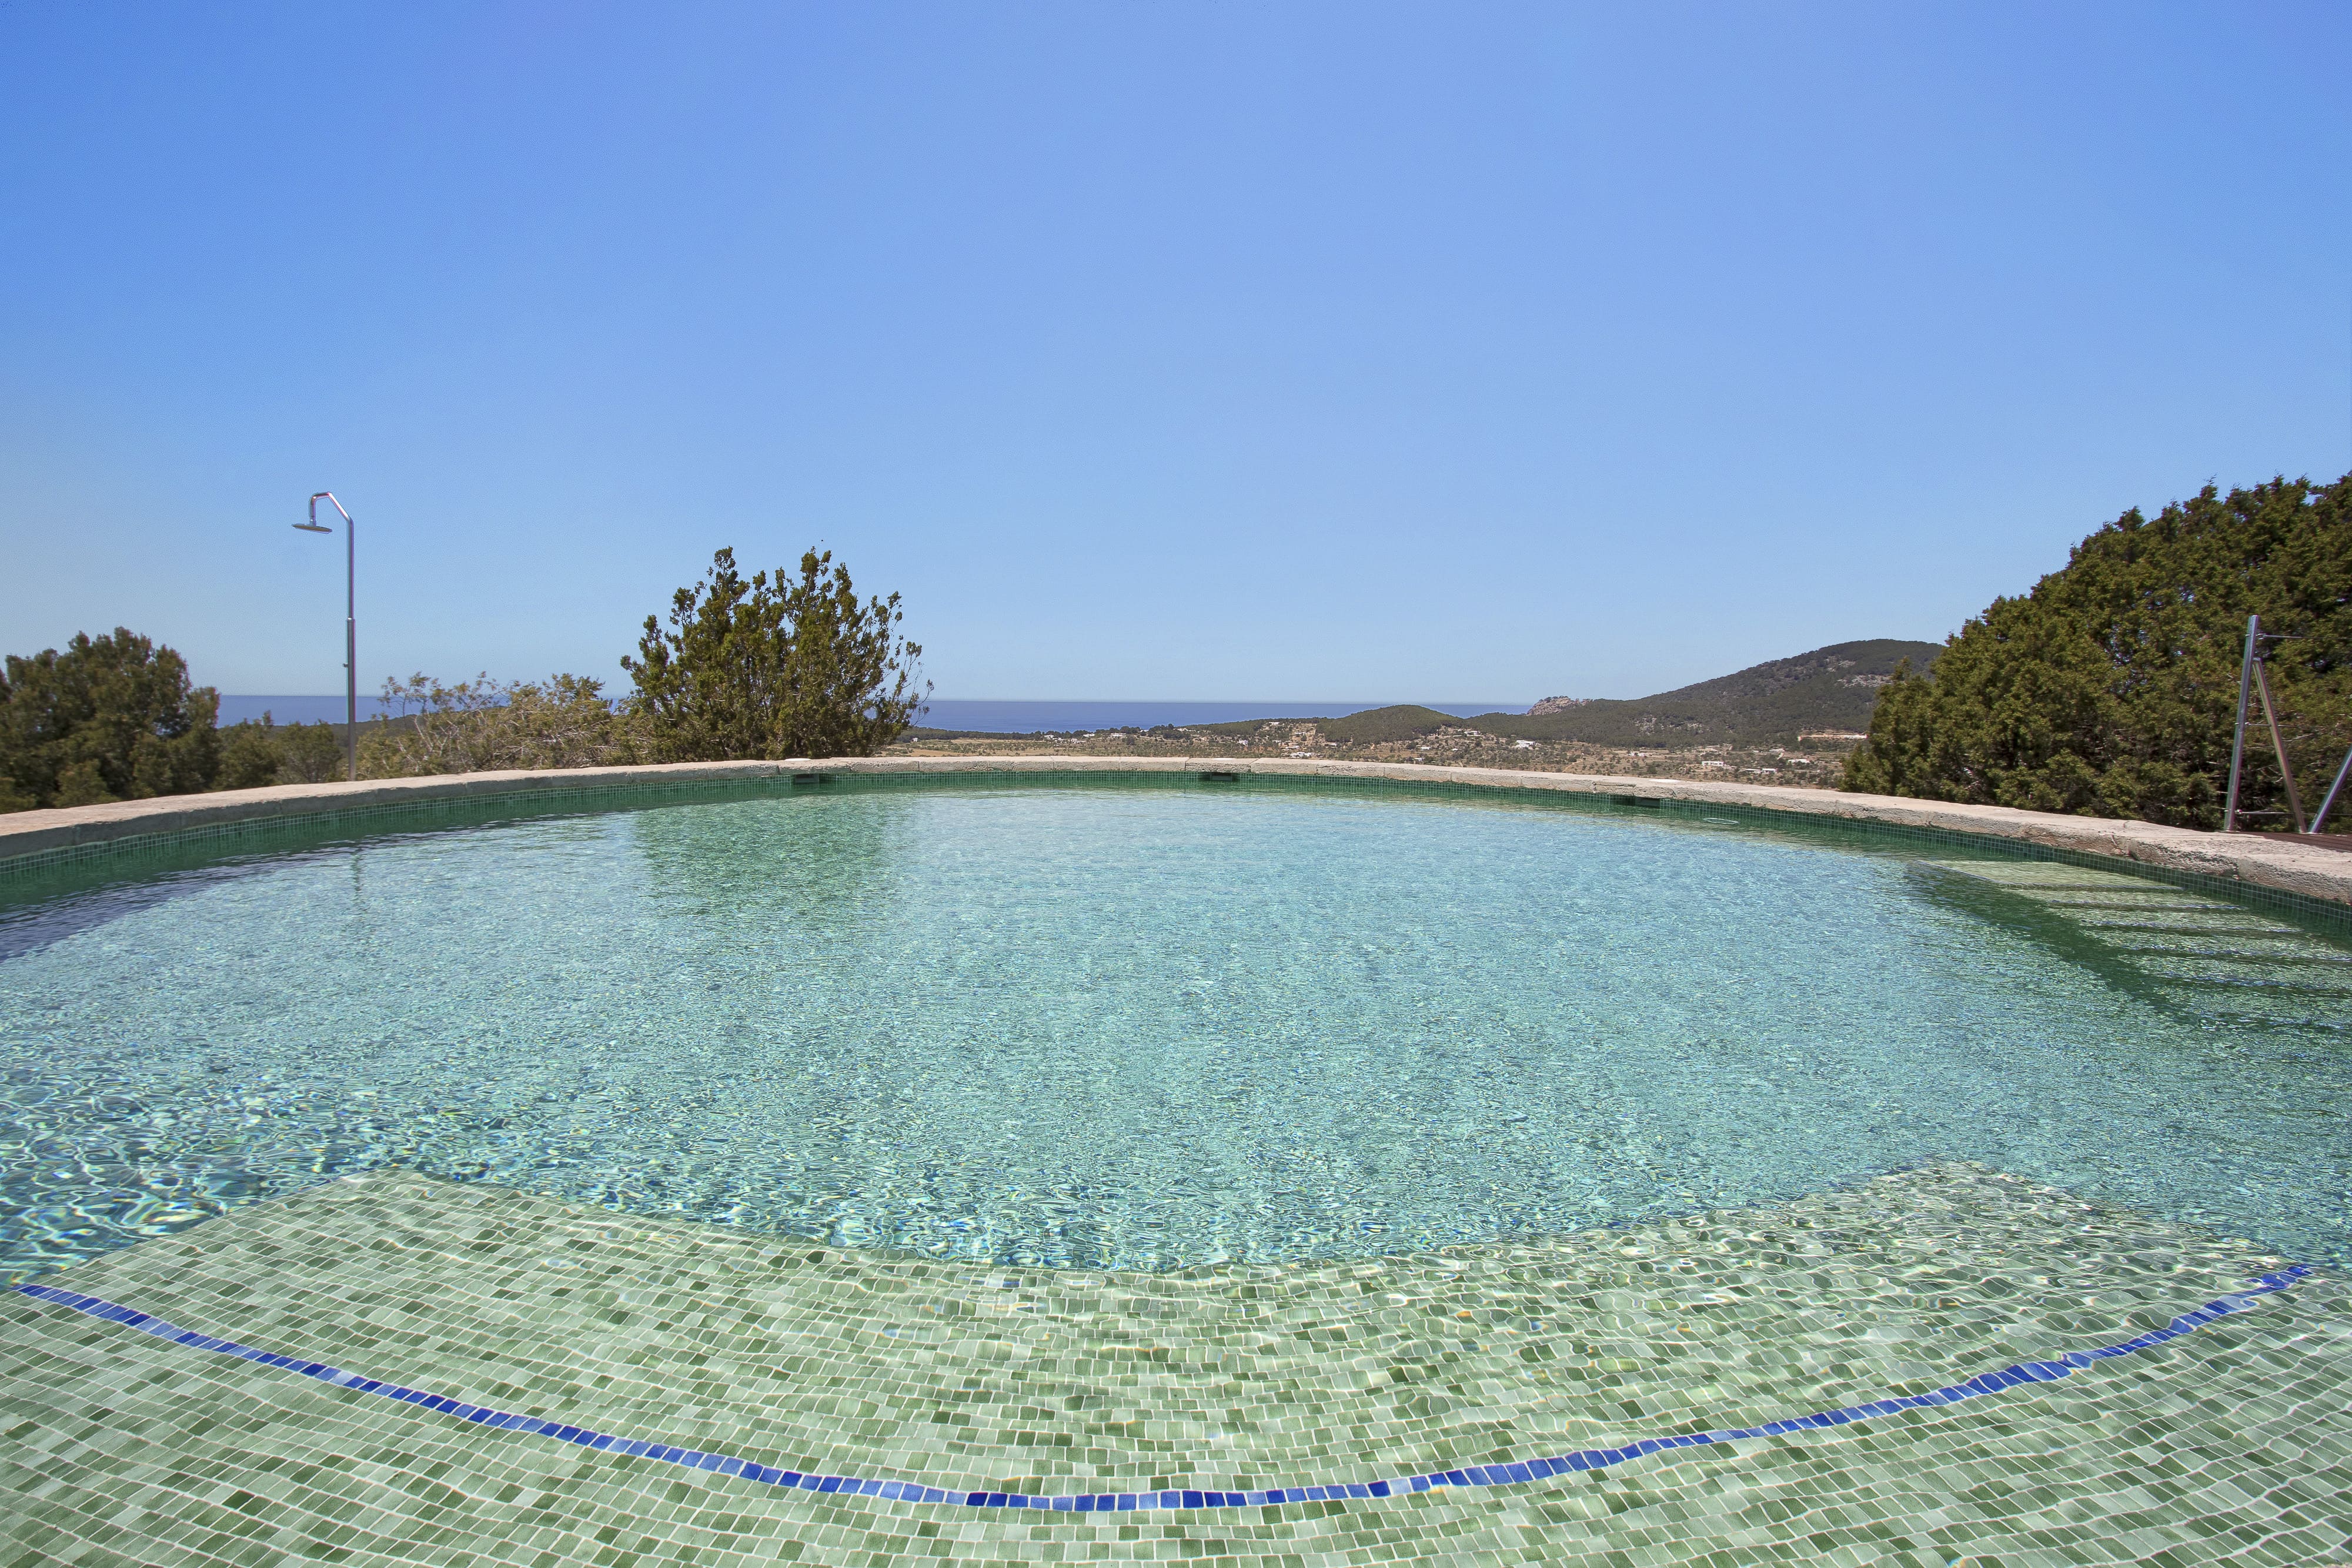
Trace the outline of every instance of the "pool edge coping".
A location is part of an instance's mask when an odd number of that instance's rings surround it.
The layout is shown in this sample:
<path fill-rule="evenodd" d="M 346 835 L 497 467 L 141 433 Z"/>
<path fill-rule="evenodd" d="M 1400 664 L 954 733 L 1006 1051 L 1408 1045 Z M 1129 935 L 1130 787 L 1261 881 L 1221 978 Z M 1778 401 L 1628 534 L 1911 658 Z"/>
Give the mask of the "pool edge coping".
<path fill-rule="evenodd" d="M 2145 822 L 1783 786 L 1403 763 L 1213 757 L 1112 758 L 1026 754 L 987 758 L 849 758 L 501 771 L 268 788 L 0 814 L 0 879 L 123 851 L 214 836 L 247 827 L 384 816 L 425 806 L 507 799 L 589 797 L 664 785 L 727 784 L 783 779 L 815 781 L 828 775 L 1221 775 L 1369 780 L 1572 794 L 1633 803 L 1671 801 L 1947 834 L 2126 863 L 2352 909 L 2352 854 L 2256 834 L 2223 834 Z"/>

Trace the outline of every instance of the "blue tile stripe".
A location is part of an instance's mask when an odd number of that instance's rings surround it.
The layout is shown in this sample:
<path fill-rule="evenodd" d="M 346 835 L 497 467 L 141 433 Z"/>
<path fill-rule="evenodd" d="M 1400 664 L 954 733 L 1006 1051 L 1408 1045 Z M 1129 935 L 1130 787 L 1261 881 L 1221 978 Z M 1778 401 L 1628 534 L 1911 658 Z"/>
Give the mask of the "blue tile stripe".
<path fill-rule="evenodd" d="M 369 1395 L 394 1399 L 483 1426 L 547 1437 L 592 1449 L 625 1454 L 801 1490 L 976 1508 L 1084 1512 L 1237 1508 L 1298 1502 L 1388 1498 L 1441 1488 L 1515 1485 L 1602 1469 L 1662 1451 L 1830 1427 L 1914 1409 L 1953 1405 L 2024 1385 L 2056 1381 L 2106 1359 L 2137 1354 L 2252 1307 L 2259 1297 L 2284 1291 L 2313 1270 L 2298 1266 L 2261 1277 L 2247 1290 L 2217 1299 L 2133 1339 L 2052 1360 L 2016 1364 L 1927 1393 L 1790 1417 L 1756 1427 L 1642 1438 L 1626 1446 L 1505 1464 L 1475 1466 L 1370 1481 L 1238 1490 L 1184 1490 L 1049 1496 L 933 1487 L 913 1482 L 813 1474 L 769 1467 L 737 1458 L 606 1434 L 551 1420 L 500 1411 L 362 1376 L 320 1363 L 264 1351 L 190 1330 L 105 1300 L 35 1282 L 14 1287 L 21 1293 L 183 1345 L 227 1354 Z"/>

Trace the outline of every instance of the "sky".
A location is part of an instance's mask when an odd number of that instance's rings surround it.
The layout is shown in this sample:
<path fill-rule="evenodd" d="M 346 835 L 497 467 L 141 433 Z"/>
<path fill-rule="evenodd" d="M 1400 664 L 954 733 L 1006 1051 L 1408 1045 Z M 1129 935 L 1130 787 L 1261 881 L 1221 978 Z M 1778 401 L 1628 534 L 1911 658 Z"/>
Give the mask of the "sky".
<path fill-rule="evenodd" d="M 21 654 L 121 623 L 172 645 L 222 692 L 338 692 L 342 684 L 343 542 L 294 531 L 310 491 L 332 488 L 358 519 L 360 676 L 621 674 L 642 622 L 728 546 L 748 568 L 831 549 L 866 591 L 896 591 L 941 697 L 1428 700 L 1640 695 L 1840 640 L 1946 636 L 1998 594 L 2022 591 L 2104 520 L 2220 486 L 2352 469 L 2351 6 L 2244 4 L 1065 5 L 137 4 L 0 3 L 0 650 Z"/>

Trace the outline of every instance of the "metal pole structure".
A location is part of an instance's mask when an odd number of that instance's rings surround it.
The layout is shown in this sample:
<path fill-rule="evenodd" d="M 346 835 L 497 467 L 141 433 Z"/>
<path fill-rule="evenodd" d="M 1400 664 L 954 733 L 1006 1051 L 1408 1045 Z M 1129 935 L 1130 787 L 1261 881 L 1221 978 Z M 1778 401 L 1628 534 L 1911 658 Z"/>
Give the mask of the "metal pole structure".
<path fill-rule="evenodd" d="M 2334 781 L 2309 824 L 2308 831 L 2315 834 L 2320 832 L 2330 810 L 2343 789 L 2347 777 L 2352 775 L 2352 751 L 2347 751 L 2347 757 Z"/>
<path fill-rule="evenodd" d="M 318 492 L 310 497 L 310 521 L 292 526 L 308 532 L 331 533 L 332 528 L 317 523 L 316 509 L 318 499 L 327 499 L 343 517 L 347 540 L 347 609 L 346 632 L 347 707 L 346 745 L 348 779 L 356 781 L 356 642 L 355 621 L 355 526 L 351 516 L 331 492 Z"/>
<path fill-rule="evenodd" d="M 2239 796 L 2244 731 L 2254 652 L 2259 632 L 2259 615 L 2249 616 L 2238 697 L 2223 831 L 2236 831 L 2235 819 Z"/>
<path fill-rule="evenodd" d="M 2299 835 L 2306 831 L 2290 763 L 2284 745 L 2268 685 L 2264 662 L 2257 658 L 2254 664 L 2255 679 L 2262 700 L 2266 723 L 2281 768 L 2294 831 Z"/>

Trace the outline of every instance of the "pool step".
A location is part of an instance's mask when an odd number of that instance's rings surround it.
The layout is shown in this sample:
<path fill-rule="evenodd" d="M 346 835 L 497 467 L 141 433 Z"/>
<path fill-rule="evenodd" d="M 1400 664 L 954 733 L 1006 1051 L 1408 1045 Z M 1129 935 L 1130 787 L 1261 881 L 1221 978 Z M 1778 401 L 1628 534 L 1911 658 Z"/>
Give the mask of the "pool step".
<path fill-rule="evenodd" d="M 2302 1019 L 2352 1011 L 2352 951 L 2298 927 L 2231 903 L 2145 878 L 2044 862 L 1938 861 L 1925 863 L 1995 886 L 2032 902 L 2105 948 L 2120 965 L 2158 983 L 2159 993 L 2195 1009 L 2223 1004 L 2234 1011 L 2280 1019 Z"/>
<path fill-rule="evenodd" d="M 2269 938 L 2238 933 L 2134 931 L 2103 934 L 2118 951 L 2134 954 L 2168 954 L 2188 957 L 2238 957 L 2262 962 L 2301 963 L 2352 967 L 2352 954 L 2333 950 L 2311 951 L 2301 938 Z"/>

